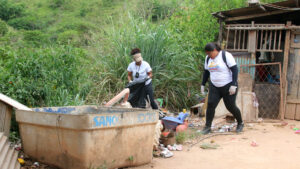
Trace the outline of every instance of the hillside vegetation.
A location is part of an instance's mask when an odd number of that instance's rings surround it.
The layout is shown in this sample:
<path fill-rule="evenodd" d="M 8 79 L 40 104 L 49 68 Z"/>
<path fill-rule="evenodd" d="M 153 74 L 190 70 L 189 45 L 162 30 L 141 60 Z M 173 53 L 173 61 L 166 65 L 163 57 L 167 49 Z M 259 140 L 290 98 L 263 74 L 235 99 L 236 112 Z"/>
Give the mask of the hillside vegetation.
<path fill-rule="evenodd" d="M 5 94 L 31 107 L 76 105 L 89 104 L 100 104 L 107 101 L 124 88 L 127 82 L 127 75 L 126 68 L 131 61 L 130 50 L 135 47 L 141 48 L 144 59 L 149 62 L 153 69 L 155 93 L 156 98 L 163 98 L 166 107 L 175 110 L 186 108 L 196 103 L 199 92 L 204 59 L 203 47 L 208 42 L 216 41 L 218 30 L 218 24 L 211 14 L 213 12 L 246 6 L 246 0 L 98 0 L 0 0 L 0 92 Z M 266 0 L 262 2 L 274 2 L 274 0 Z"/>

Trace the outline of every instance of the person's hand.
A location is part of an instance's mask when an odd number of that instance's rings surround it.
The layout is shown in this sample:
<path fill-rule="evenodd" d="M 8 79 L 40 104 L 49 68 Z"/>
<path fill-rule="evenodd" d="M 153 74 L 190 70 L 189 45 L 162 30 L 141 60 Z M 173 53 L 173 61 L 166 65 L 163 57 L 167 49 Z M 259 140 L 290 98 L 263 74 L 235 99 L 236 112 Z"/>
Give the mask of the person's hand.
<path fill-rule="evenodd" d="M 201 94 L 204 95 L 205 95 L 205 86 L 201 85 Z"/>
<path fill-rule="evenodd" d="M 232 95 L 234 95 L 236 93 L 237 87 L 238 86 L 230 86 L 229 90 L 229 94 Z"/>

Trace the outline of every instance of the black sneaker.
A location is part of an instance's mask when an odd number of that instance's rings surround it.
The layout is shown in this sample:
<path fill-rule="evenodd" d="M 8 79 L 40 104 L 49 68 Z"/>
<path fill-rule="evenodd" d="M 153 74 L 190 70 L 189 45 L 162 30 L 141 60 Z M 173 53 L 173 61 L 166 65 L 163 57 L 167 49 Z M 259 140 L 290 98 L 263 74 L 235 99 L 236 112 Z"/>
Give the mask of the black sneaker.
<path fill-rule="evenodd" d="M 211 131 L 211 127 L 209 127 L 205 126 L 201 132 L 201 134 L 205 135 L 210 133 Z"/>
<path fill-rule="evenodd" d="M 238 124 L 236 128 L 236 132 L 238 133 L 242 132 L 244 127 L 244 123 L 240 123 L 242 124 Z"/>

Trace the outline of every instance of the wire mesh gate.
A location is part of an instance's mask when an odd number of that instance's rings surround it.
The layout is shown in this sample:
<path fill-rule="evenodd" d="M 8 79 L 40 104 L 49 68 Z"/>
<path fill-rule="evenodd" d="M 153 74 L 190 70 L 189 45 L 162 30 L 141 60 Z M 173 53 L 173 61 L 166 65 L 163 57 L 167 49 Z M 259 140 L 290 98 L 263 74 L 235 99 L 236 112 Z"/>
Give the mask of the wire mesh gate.
<path fill-rule="evenodd" d="M 240 73 L 246 73 L 250 74 L 253 81 L 252 92 L 255 92 L 259 106 L 259 112 L 258 116 L 262 118 L 273 119 L 279 119 L 282 110 L 283 104 L 282 84 L 281 71 L 281 63 L 280 62 L 276 63 L 266 63 L 260 64 L 240 65 Z"/>

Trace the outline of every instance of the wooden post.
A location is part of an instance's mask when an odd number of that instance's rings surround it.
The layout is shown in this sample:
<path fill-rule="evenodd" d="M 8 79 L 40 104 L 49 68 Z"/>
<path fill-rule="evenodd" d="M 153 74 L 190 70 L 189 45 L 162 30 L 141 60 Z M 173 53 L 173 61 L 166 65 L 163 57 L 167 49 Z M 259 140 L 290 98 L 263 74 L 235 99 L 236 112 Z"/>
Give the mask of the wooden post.
<path fill-rule="evenodd" d="M 10 105 L 3 103 L 5 102 L 0 101 L 0 132 L 4 132 L 4 135 L 8 137 L 9 137 L 10 128 L 11 124 L 12 111 L 12 107 Z"/>
<path fill-rule="evenodd" d="M 219 30 L 218 43 L 222 48 L 223 35 L 222 37 L 223 33 L 223 26 L 222 21 L 223 20 L 219 19 L 219 26 L 220 24 Z"/>
<path fill-rule="evenodd" d="M 249 30 L 248 39 L 248 52 L 251 53 L 251 60 L 255 59 L 253 60 L 255 60 L 256 48 L 257 33 L 256 30 Z M 252 20 L 252 27 L 254 27 L 254 23 Z"/>
<path fill-rule="evenodd" d="M 249 31 L 248 40 L 248 52 L 251 53 L 255 53 L 256 51 L 256 32 L 255 30 L 251 30 Z"/>
<path fill-rule="evenodd" d="M 290 44 L 290 40 L 291 32 L 288 28 L 286 31 L 285 40 L 284 54 L 283 67 L 282 77 L 283 81 L 282 89 L 283 93 L 283 112 L 281 112 L 281 119 L 284 119 L 284 115 L 286 110 L 286 106 L 287 90 L 288 85 L 287 82 L 287 72 L 289 56 Z M 291 21 L 288 21 L 287 23 L 287 27 L 290 26 L 291 26 Z"/>
<path fill-rule="evenodd" d="M 278 116 L 281 116 L 277 118 L 280 118 L 282 120 L 284 120 L 284 104 L 283 95 L 284 97 L 283 93 L 283 89 L 282 85 L 283 87 L 282 77 L 281 62 L 279 65 L 280 80 L 280 99 L 281 97 L 280 102 L 280 109 L 279 111 L 280 115 Z"/>

